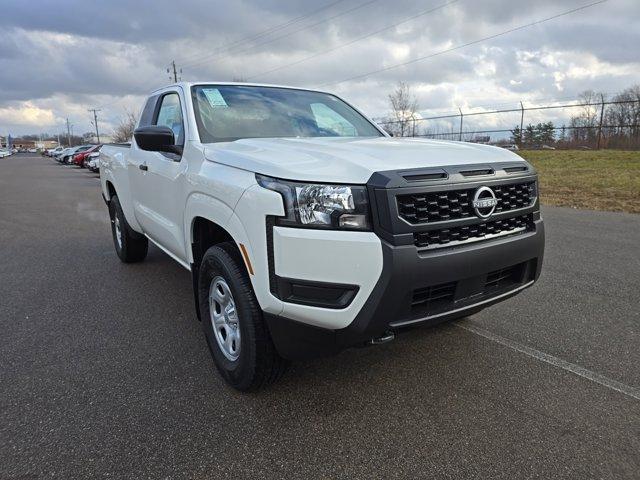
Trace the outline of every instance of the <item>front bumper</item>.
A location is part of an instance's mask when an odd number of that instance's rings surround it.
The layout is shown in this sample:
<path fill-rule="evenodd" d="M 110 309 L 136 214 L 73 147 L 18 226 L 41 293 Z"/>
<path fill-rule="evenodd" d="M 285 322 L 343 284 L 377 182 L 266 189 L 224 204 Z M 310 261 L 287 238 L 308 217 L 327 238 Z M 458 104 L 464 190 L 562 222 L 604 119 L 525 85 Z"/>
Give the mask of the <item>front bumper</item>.
<path fill-rule="evenodd" d="M 376 256 L 381 257 L 381 269 L 372 271 L 368 282 L 348 269 L 351 265 L 363 265 L 376 255 L 359 248 L 335 248 L 334 252 L 342 252 L 334 280 L 346 285 L 331 285 L 337 293 L 341 289 L 354 291 L 352 303 L 348 307 L 333 310 L 305 305 L 287 309 L 290 304 L 281 294 L 293 291 L 293 286 L 278 290 L 280 265 L 288 259 L 291 265 L 285 271 L 295 285 L 295 279 L 331 281 L 331 276 L 316 278 L 316 273 L 332 263 L 332 255 L 327 254 L 332 243 L 346 232 L 329 232 L 325 244 L 326 250 L 315 248 L 308 251 L 318 256 L 309 263 L 297 252 L 305 245 L 290 241 L 285 249 L 274 247 L 272 235 L 269 250 L 276 252 L 271 275 L 271 292 L 286 304 L 282 315 L 265 315 L 274 343 L 282 356 L 292 359 L 309 358 L 333 354 L 352 346 L 362 345 L 396 330 L 419 324 L 433 324 L 470 315 L 490 305 L 517 294 L 534 283 L 540 275 L 544 251 L 544 227 L 540 214 L 537 195 L 528 206 L 519 205 L 515 210 L 501 210 L 488 219 L 466 217 L 433 224 L 429 223 L 411 224 L 402 220 L 396 198 L 409 192 L 446 192 L 463 189 L 476 189 L 485 184 L 498 189 L 536 180 L 531 171 L 512 174 L 510 168 L 521 164 L 492 166 L 493 175 L 467 179 L 455 166 L 445 171 L 443 180 L 414 181 L 413 175 L 428 177 L 435 172 L 382 172 L 373 176 L 368 185 L 373 214 L 374 234 L 379 249 Z M 447 232 L 477 227 L 484 228 L 492 221 L 508 223 L 512 217 L 526 215 L 526 227 L 509 226 L 503 236 L 485 235 L 478 241 L 451 241 L 443 239 L 433 248 L 422 244 L 421 235 L 429 235 L 438 228 L 451 228 Z M 307 285 L 298 285 L 298 291 L 309 290 Z M 312 268 L 307 271 L 303 270 L 308 263 Z M 300 270 L 292 265 L 303 265 Z"/>
<path fill-rule="evenodd" d="M 390 330 L 397 330 L 417 324 L 431 325 L 472 314 L 486 307 L 517 294 L 534 283 L 540 275 L 544 250 L 544 225 L 538 215 L 534 231 L 450 249 L 437 250 L 426 253 L 419 252 L 413 245 L 395 246 L 382 240 L 383 264 L 382 272 L 373 290 L 351 324 L 341 329 L 321 328 L 280 316 L 265 315 L 274 343 L 282 356 L 292 359 L 312 358 L 334 354 L 348 347 L 362 345 Z M 432 299 L 427 296 L 430 286 L 434 294 Z M 446 289 L 446 295 L 442 295 L 442 289 Z"/>

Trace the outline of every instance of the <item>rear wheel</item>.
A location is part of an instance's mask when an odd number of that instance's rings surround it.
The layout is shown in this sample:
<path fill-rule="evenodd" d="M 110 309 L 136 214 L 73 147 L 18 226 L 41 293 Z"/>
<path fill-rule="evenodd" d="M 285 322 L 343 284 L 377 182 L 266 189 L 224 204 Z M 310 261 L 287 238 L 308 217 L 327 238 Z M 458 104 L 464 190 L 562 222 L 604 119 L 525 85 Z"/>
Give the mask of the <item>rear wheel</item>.
<path fill-rule="evenodd" d="M 202 259 L 198 282 L 198 296 L 203 328 L 209 348 L 216 366 L 223 377 L 230 385 L 241 391 L 249 391 L 256 390 L 277 380 L 285 372 L 288 362 L 279 356 L 273 344 L 248 276 L 238 251 L 233 243 L 225 242 L 209 248 Z"/>
<path fill-rule="evenodd" d="M 145 259 L 148 249 L 148 241 L 145 236 L 133 230 L 127 222 L 121 207 L 118 197 L 114 194 L 109 203 L 109 210 L 111 221 L 112 234 L 116 253 L 122 262 L 129 263 L 139 262 Z"/>

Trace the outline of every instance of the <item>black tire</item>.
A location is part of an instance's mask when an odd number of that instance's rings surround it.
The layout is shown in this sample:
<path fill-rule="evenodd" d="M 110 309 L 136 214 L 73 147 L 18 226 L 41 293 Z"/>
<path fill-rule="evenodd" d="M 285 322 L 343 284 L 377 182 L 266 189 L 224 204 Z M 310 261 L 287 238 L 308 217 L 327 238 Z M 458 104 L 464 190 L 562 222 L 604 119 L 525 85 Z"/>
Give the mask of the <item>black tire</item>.
<path fill-rule="evenodd" d="M 113 195 L 109 203 L 109 210 L 111 222 L 112 236 L 116 252 L 121 261 L 125 263 L 132 263 L 144 261 L 148 251 L 148 241 L 145 236 L 133 230 L 127 222 L 118 199 L 117 195 Z M 120 241 L 117 234 L 118 225 L 120 230 Z"/>
<path fill-rule="evenodd" d="M 286 370 L 288 362 L 279 355 L 274 346 L 238 249 L 232 242 L 225 242 L 209 248 L 203 257 L 199 271 L 198 288 L 198 297 L 203 328 L 208 345 L 215 364 L 220 373 L 229 385 L 240 391 L 255 391 L 278 380 Z M 209 300 L 210 288 L 214 279 L 223 277 L 232 295 L 237 315 L 237 326 L 240 331 L 240 350 L 237 359 L 231 360 L 224 354 L 216 338 L 211 318 Z"/>

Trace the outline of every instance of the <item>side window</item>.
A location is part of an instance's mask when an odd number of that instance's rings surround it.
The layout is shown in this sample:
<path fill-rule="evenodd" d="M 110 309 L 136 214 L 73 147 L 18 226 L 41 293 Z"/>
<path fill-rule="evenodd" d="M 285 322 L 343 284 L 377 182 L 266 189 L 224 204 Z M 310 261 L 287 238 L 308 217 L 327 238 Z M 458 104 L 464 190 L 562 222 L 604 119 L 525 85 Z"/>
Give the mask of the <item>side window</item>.
<path fill-rule="evenodd" d="M 156 96 L 151 96 L 147 101 L 145 105 L 139 120 L 138 126 L 141 127 L 148 126 L 152 125 L 153 121 L 153 117 L 158 97 Z"/>
<path fill-rule="evenodd" d="M 178 93 L 169 93 L 162 97 L 160 106 L 155 124 L 161 126 L 166 126 L 172 129 L 175 137 L 175 145 L 184 145 L 184 126 L 182 114 L 179 97 Z"/>
<path fill-rule="evenodd" d="M 323 103 L 312 103 L 310 107 L 315 118 L 318 128 L 334 135 L 343 136 L 357 136 L 357 130 L 352 124 L 341 115 Z"/>

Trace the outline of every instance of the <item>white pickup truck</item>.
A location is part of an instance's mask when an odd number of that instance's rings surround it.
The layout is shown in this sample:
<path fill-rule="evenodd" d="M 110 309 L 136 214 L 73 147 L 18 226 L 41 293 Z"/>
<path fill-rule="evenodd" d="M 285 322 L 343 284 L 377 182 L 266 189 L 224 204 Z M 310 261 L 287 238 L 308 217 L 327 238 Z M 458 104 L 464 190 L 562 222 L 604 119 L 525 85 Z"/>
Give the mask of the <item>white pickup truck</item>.
<path fill-rule="evenodd" d="M 150 241 L 192 273 L 196 309 L 216 366 L 228 383 L 240 390 L 254 390 L 275 380 L 283 373 L 288 360 L 328 355 L 348 347 L 387 342 L 402 328 L 465 317 L 530 287 L 540 275 L 544 246 L 544 230 L 538 202 L 537 174 L 525 160 L 504 149 L 465 143 L 391 137 L 359 111 L 333 94 L 296 88 L 234 83 L 180 83 L 152 92 L 144 107 L 130 145 L 105 145 L 100 162 L 102 192 L 109 209 L 115 250 L 123 263 L 144 261 Z"/>

